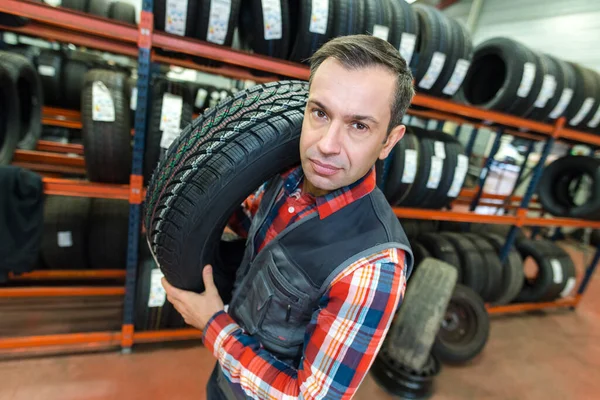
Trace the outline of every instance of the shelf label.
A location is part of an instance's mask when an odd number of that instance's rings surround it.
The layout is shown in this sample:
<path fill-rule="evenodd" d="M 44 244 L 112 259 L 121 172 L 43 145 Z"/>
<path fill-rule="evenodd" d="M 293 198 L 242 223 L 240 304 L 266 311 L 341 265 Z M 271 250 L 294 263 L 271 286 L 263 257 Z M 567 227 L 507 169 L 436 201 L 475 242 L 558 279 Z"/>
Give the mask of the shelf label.
<path fill-rule="evenodd" d="M 470 61 L 463 59 L 459 59 L 456 63 L 454 70 L 448 82 L 444 88 L 442 92 L 447 95 L 452 96 L 456 93 L 462 84 L 470 66 Z"/>
<path fill-rule="evenodd" d="M 115 122 L 115 108 L 111 93 L 104 83 L 100 81 L 94 81 L 92 85 L 92 121 L 109 122 Z"/>
<path fill-rule="evenodd" d="M 133 87 L 131 91 L 130 105 L 130 109 L 134 111 L 136 110 L 137 106 L 137 87 Z"/>
<path fill-rule="evenodd" d="M 559 101 L 555 107 L 548 116 L 554 120 L 562 115 L 569 104 L 573 96 L 573 89 L 569 88 L 565 88 L 562 92 Z"/>
<path fill-rule="evenodd" d="M 202 109 L 205 105 L 208 94 L 207 90 L 203 88 L 200 88 L 197 93 L 196 95 L 195 102 L 195 107 L 199 109 Z"/>
<path fill-rule="evenodd" d="M 231 10 L 231 0 L 211 0 L 207 37 L 207 41 L 221 45 L 224 44 L 227 34 Z"/>
<path fill-rule="evenodd" d="M 557 284 L 562 283 L 563 279 L 563 271 L 562 266 L 559 260 L 555 259 L 551 259 L 550 262 L 553 272 L 553 282 Z"/>
<path fill-rule="evenodd" d="M 310 32 L 320 34 L 325 34 L 327 29 L 328 22 L 329 6 L 329 0 L 312 0 L 311 15 L 309 30 Z"/>
<path fill-rule="evenodd" d="M 57 242 L 58 246 L 62 248 L 67 247 L 71 247 L 73 246 L 72 233 L 71 231 L 61 231 L 57 232 Z"/>
<path fill-rule="evenodd" d="M 39 65 L 38 67 L 38 71 L 40 75 L 54 77 L 56 73 L 56 70 L 54 66 L 46 65 Z"/>
<path fill-rule="evenodd" d="M 399 50 L 402 57 L 406 60 L 407 66 L 410 65 L 414 52 L 416 41 L 416 35 L 411 33 L 404 32 L 401 36 L 401 40 Z"/>
<path fill-rule="evenodd" d="M 262 5 L 264 28 L 264 40 L 273 40 L 282 39 L 282 23 L 281 0 L 262 0 Z"/>
<path fill-rule="evenodd" d="M 165 27 L 165 31 L 169 33 L 181 36 L 185 35 L 187 19 L 188 0 L 166 0 Z"/>
<path fill-rule="evenodd" d="M 377 37 L 385 41 L 388 41 L 389 33 L 389 27 L 382 25 L 375 24 L 373 27 L 373 32 L 372 36 Z"/>
<path fill-rule="evenodd" d="M 460 154 L 457 157 L 457 165 L 455 169 L 454 174 L 453 180 L 449 189 L 446 196 L 455 198 L 459 193 L 463 185 L 468 169 L 468 158 L 466 155 Z"/>
<path fill-rule="evenodd" d="M 430 90 L 437 80 L 443 68 L 447 56 L 443 53 L 435 51 L 433 55 L 431 61 L 427 70 L 424 76 L 419 83 L 419 87 Z"/>
<path fill-rule="evenodd" d="M 446 158 L 445 147 L 445 143 L 441 141 L 435 141 L 434 144 L 434 152 L 435 156 L 440 158 L 444 159 Z"/>
<path fill-rule="evenodd" d="M 535 107 L 540 108 L 545 107 L 547 103 L 550 99 L 554 97 L 556 89 L 557 84 L 556 79 L 553 75 L 547 74 L 544 77 L 544 78 L 540 92 L 534 104 Z"/>
<path fill-rule="evenodd" d="M 414 182 L 417 170 L 417 151 L 412 149 L 406 149 L 404 155 L 404 165 L 403 174 L 401 180 L 402 183 L 412 183 Z"/>
<path fill-rule="evenodd" d="M 157 307 L 162 307 L 166 300 L 166 293 L 162 285 L 161 280 L 164 276 L 160 269 L 153 269 L 151 272 L 150 286 L 148 302 L 148 307 L 152 308 Z"/>
<path fill-rule="evenodd" d="M 569 277 L 565 286 L 563 290 L 561 291 L 560 296 L 561 297 L 565 297 L 569 295 L 574 287 L 576 282 L 576 279 L 573 277 Z"/>
<path fill-rule="evenodd" d="M 593 117 L 587 125 L 590 128 L 596 128 L 600 123 L 600 105 Z"/>
<path fill-rule="evenodd" d="M 577 113 L 569 122 L 570 125 L 574 126 L 579 124 L 587 115 L 591 110 L 594 104 L 595 100 L 593 97 L 589 97 L 587 98 L 586 98 L 581 107 Z"/>
<path fill-rule="evenodd" d="M 443 171 L 443 159 L 432 155 L 431 160 L 431 165 L 429 177 L 427 182 L 426 187 L 430 189 L 437 189 L 439 185 Z"/>
<path fill-rule="evenodd" d="M 517 96 L 524 98 L 528 96 L 530 92 L 535 79 L 536 73 L 536 65 L 531 62 L 526 62 L 524 65 L 522 78 L 519 87 L 517 91 Z"/>

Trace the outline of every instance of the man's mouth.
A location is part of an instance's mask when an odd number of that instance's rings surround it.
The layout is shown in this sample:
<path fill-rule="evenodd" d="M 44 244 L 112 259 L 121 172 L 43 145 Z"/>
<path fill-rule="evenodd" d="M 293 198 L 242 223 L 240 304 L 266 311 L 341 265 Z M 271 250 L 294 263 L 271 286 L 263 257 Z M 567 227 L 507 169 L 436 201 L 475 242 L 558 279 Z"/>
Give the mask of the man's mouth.
<path fill-rule="evenodd" d="M 329 176 L 334 174 L 339 171 L 340 168 L 330 164 L 323 163 L 313 159 L 309 159 L 311 163 L 313 169 L 318 175 Z"/>

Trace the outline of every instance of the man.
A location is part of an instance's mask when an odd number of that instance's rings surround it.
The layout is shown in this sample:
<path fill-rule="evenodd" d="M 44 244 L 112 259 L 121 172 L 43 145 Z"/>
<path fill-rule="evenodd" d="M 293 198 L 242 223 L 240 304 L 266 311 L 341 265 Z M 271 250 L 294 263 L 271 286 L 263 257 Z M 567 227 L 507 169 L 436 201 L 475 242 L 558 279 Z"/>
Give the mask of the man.
<path fill-rule="evenodd" d="M 375 161 L 386 158 L 406 130 L 400 122 L 414 94 L 411 72 L 397 50 L 387 42 L 371 36 L 359 35 L 338 38 L 326 43 L 311 59 L 310 87 L 300 140 L 301 166 L 271 180 L 260 197 L 251 202 L 248 213 L 253 218 L 244 260 L 237 273 L 232 300 L 227 314 L 214 284 L 210 265 L 203 270 L 206 292 L 198 294 L 177 289 L 163 281 L 169 299 L 189 324 L 204 331 L 204 344 L 219 359 L 207 387 L 208 399 L 351 398 L 367 373 L 382 343 L 396 309 L 402 299 L 407 278 L 412 268 L 412 253 L 405 236 L 389 205 L 375 184 Z"/>

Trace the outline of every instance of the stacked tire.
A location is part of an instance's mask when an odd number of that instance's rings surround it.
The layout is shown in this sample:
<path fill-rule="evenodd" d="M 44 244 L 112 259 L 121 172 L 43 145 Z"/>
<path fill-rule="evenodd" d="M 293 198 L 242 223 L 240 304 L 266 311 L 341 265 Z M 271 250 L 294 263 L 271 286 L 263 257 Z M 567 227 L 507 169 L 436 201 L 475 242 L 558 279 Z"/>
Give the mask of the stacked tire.
<path fill-rule="evenodd" d="M 132 4 L 123 1 L 103 0 L 62 0 L 61 5 L 63 7 L 101 17 L 108 18 L 130 24 L 136 24 L 136 9 Z"/>

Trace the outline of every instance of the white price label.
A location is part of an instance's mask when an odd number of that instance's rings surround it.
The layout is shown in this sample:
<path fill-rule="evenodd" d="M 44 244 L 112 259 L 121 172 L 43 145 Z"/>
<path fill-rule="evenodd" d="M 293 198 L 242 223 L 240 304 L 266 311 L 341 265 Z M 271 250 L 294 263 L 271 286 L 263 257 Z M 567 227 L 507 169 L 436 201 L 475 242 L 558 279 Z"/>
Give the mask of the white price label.
<path fill-rule="evenodd" d="M 162 307 L 166 300 L 166 293 L 162 285 L 161 281 L 164 275 L 159 269 L 153 269 L 151 272 L 150 286 L 148 302 L 148 307 L 154 308 L 155 307 Z"/>
<path fill-rule="evenodd" d="M 61 231 L 57 233 L 57 242 L 58 246 L 62 248 L 67 247 L 71 247 L 73 246 L 72 233 L 71 231 Z"/>
<path fill-rule="evenodd" d="M 373 27 L 373 33 L 372 35 L 381 39 L 385 41 L 387 41 L 389 37 L 389 27 L 381 25 L 375 24 Z"/>
<path fill-rule="evenodd" d="M 137 87 L 133 87 L 131 91 L 130 105 L 130 109 L 134 111 L 136 110 L 137 106 Z"/>
<path fill-rule="evenodd" d="M 426 187 L 430 189 L 437 189 L 439 185 L 443 171 L 443 159 L 432 155 L 431 160 L 431 165 L 429 177 L 427 182 Z"/>
<path fill-rule="evenodd" d="M 572 126 L 578 125 L 588 114 L 592 108 L 594 104 L 595 100 L 593 97 L 589 97 L 587 98 L 586 98 L 581 107 L 577 113 L 568 123 Z"/>
<path fill-rule="evenodd" d="M 218 44 L 224 45 L 227 34 L 231 10 L 231 0 L 211 0 L 211 2 L 207 35 L 207 41 Z"/>
<path fill-rule="evenodd" d="M 276 40 L 282 38 L 282 23 L 281 0 L 262 0 L 262 4 L 264 28 L 264 40 Z"/>
<path fill-rule="evenodd" d="M 438 78 L 443 68 L 446 58 L 446 54 L 439 52 L 434 52 L 431 61 L 427 70 L 424 76 L 419 83 L 419 87 L 426 89 L 430 89 L 434 85 Z"/>
<path fill-rule="evenodd" d="M 434 144 L 434 153 L 436 157 L 444 159 L 446 158 L 445 147 L 445 143 L 441 141 L 435 141 Z"/>
<path fill-rule="evenodd" d="M 536 65 L 530 62 L 524 63 L 524 65 L 522 78 L 519 87 L 517 91 L 517 96 L 524 98 L 528 96 L 531 90 L 536 74 Z"/>
<path fill-rule="evenodd" d="M 562 92 L 559 101 L 555 107 L 549 115 L 550 118 L 555 119 L 561 116 L 569 104 L 573 96 L 573 89 L 569 88 L 565 88 Z"/>
<path fill-rule="evenodd" d="M 180 130 L 181 114 L 183 105 L 183 101 L 181 96 L 176 95 L 169 93 L 164 93 L 163 98 L 161 110 L 161 117 L 159 129 L 162 131 L 169 130 Z"/>
<path fill-rule="evenodd" d="M 202 109 L 205 105 L 208 94 L 207 90 L 203 88 L 200 88 L 197 93 L 196 95 L 195 102 L 195 107 L 199 109 Z"/>
<path fill-rule="evenodd" d="M 54 66 L 44 65 L 39 65 L 38 67 L 38 71 L 40 75 L 45 76 L 49 76 L 54 77 L 56 73 L 56 70 Z"/>
<path fill-rule="evenodd" d="M 93 121 L 110 122 L 115 122 L 115 108 L 111 93 L 102 81 L 94 81 L 92 85 L 92 117 Z"/>
<path fill-rule="evenodd" d="M 470 61 L 463 59 L 459 59 L 456 64 L 453 72 L 448 82 L 444 88 L 443 93 L 447 95 L 452 96 L 456 93 L 462 84 L 470 66 Z"/>
<path fill-rule="evenodd" d="M 412 149 L 406 149 L 404 155 L 404 165 L 403 174 L 401 180 L 402 183 L 412 183 L 414 182 L 417 170 L 417 151 Z"/>
<path fill-rule="evenodd" d="M 168 149 L 173 142 L 177 139 L 180 133 L 180 129 L 176 129 L 168 128 L 162 132 L 160 144 L 160 147 L 164 149 Z"/>
<path fill-rule="evenodd" d="M 547 74 L 544 77 L 544 78 L 540 92 L 534 104 L 534 106 L 538 108 L 542 108 L 546 106 L 547 102 L 554 96 L 556 89 L 557 84 L 556 79 L 554 76 Z"/>
<path fill-rule="evenodd" d="M 468 170 L 468 157 L 463 154 L 458 155 L 457 164 L 456 168 L 455 168 L 453 180 L 450 188 L 447 193 L 447 197 L 455 197 L 458 195 L 463 184 Z"/>
<path fill-rule="evenodd" d="M 574 277 L 569 277 L 565 286 L 563 290 L 561 291 L 560 296 L 561 297 L 565 297 L 569 295 L 575 286 L 576 280 Z"/>
<path fill-rule="evenodd" d="M 400 54 L 406 61 L 407 65 L 410 65 L 414 52 L 416 41 L 416 35 L 411 33 L 402 33 L 401 38 L 400 46 L 399 48 Z"/>
<path fill-rule="evenodd" d="M 600 123 L 600 106 L 599 106 L 593 117 L 587 125 L 590 128 L 596 128 Z"/>
<path fill-rule="evenodd" d="M 186 31 L 187 17 L 188 0 L 166 0 L 165 27 L 165 31 L 169 33 L 181 36 L 184 36 Z"/>
<path fill-rule="evenodd" d="M 561 263 L 556 259 L 551 259 L 550 262 L 552 268 L 553 274 L 553 282 L 557 284 L 561 283 L 563 280 L 563 271 Z"/>
<path fill-rule="evenodd" d="M 320 34 L 325 34 L 327 29 L 328 22 L 329 8 L 329 0 L 312 0 L 311 15 L 309 30 L 310 32 Z"/>

